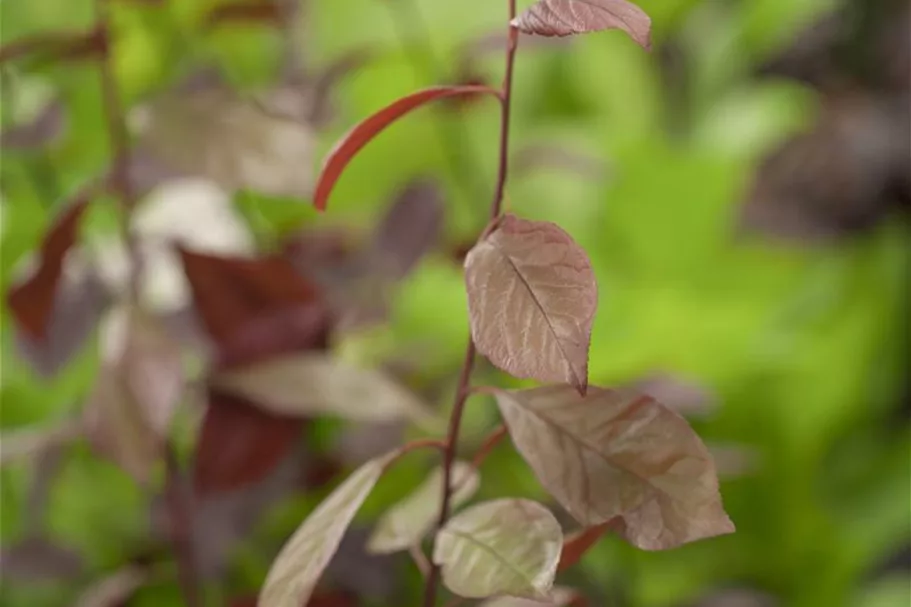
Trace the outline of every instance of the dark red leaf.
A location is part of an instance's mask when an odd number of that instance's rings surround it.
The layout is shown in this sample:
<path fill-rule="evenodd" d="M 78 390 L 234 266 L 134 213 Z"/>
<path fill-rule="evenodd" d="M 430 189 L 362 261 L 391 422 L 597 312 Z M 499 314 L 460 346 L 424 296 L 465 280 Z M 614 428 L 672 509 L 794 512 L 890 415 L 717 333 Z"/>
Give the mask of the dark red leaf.
<path fill-rule="evenodd" d="M 605 534 L 611 530 L 613 523 L 611 521 L 583 529 L 573 534 L 566 536 L 563 546 L 557 570 L 562 571 L 576 564 L 593 545 Z"/>
<path fill-rule="evenodd" d="M 190 285 L 198 317 L 218 346 L 222 346 L 250 322 L 280 310 L 285 310 L 319 302 L 320 298 L 317 288 L 305 280 L 288 261 L 281 257 L 273 256 L 256 259 L 214 256 L 190 251 L 179 248 L 185 272 Z"/>
<path fill-rule="evenodd" d="M 500 95 L 496 90 L 486 86 L 464 85 L 458 86 L 431 87 L 401 98 L 362 121 L 338 142 L 324 162 L 314 194 L 314 206 L 319 210 L 325 210 L 330 194 L 341 174 L 356 153 L 393 122 L 415 109 L 435 100 L 480 94 Z"/>
<path fill-rule="evenodd" d="M 261 479 L 272 471 L 299 441 L 305 420 L 276 415 L 256 408 L 254 404 L 244 399 L 209 388 L 208 405 L 198 440 L 194 465 L 194 486 L 197 493 L 208 494 L 238 489 Z"/>
<path fill-rule="evenodd" d="M 310 350 L 322 350 L 328 348 L 329 328 L 326 312 L 321 304 L 309 304 L 283 310 L 268 314 L 247 323 L 219 348 L 213 367 L 219 369 L 236 368 L 289 353 Z"/>
<path fill-rule="evenodd" d="M 105 309 L 111 301 L 110 295 L 96 275 L 90 274 L 77 281 L 61 280 L 56 293 L 46 329 L 45 340 L 36 342 L 26 334 L 16 331 L 16 340 L 17 354 L 32 367 L 35 372 L 44 377 L 51 377 L 57 374 L 81 348 L 92 333 Z"/>
<path fill-rule="evenodd" d="M 512 21 L 512 26 L 525 33 L 543 36 L 565 36 L 612 29 L 619 29 L 625 32 L 637 43 L 645 49 L 650 49 L 650 37 L 651 21 L 647 14 L 637 6 L 626 0 L 540 0 Z"/>
<path fill-rule="evenodd" d="M 45 339 L 49 322 L 53 309 L 66 255 L 75 242 L 77 235 L 80 221 L 95 190 L 94 184 L 79 192 L 69 205 L 56 219 L 55 223 L 47 231 L 41 245 L 37 269 L 28 279 L 11 288 L 7 300 L 10 309 L 22 329 L 31 338 L 38 341 Z"/>

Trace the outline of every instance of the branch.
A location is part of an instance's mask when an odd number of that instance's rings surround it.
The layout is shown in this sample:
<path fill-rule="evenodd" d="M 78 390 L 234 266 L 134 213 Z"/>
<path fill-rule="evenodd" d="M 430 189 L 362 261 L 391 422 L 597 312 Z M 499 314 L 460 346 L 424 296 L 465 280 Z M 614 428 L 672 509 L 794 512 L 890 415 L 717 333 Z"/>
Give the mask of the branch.
<path fill-rule="evenodd" d="M 103 108 L 109 137 L 112 160 L 108 185 L 111 192 L 119 198 L 121 209 L 119 226 L 130 260 L 129 286 L 128 291 L 129 301 L 135 305 L 139 303 L 142 263 L 139 247 L 131 222 L 137 199 L 130 177 L 131 157 L 130 137 L 126 121 L 125 110 L 115 76 L 114 61 L 109 44 L 105 44 L 103 57 L 100 63 Z M 165 491 L 171 527 L 171 540 L 174 549 L 181 589 L 188 607 L 200 607 L 202 603 L 200 579 L 196 569 L 192 535 L 193 521 L 193 506 L 182 481 L 180 468 L 172 444 L 165 445 L 166 452 L 167 474 L 165 482 Z M 104 40 L 108 40 L 112 27 L 110 0 L 95 0 L 96 30 L 100 32 Z"/>
<path fill-rule="evenodd" d="M 105 33 L 101 28 L 96 28 L 88 32 L 56 32 L 32 35 L 8 43 L 0 47 L 0 64 L 32 55 L 40 55 L 46 58 L 76 60 L 104 54 L 107 48 Z"/>
<path fill-rule="evenodd" d="M 476 348 L 470 333 L 456 392 L 455 400 L 450 419 L 443 465 L 442 499 L 437 524 L 437 532 L 445 525 L 449 517 L 451 505 L 453 466 L 457 453 L 457 446 L 461 421 L 466 401 L 471 392 L 470 379 L 475 360 Z M 495 191 L 490 208 L 490 222 L 492 223 L 500 216 L 508 171 L 509 128 L 514 60 L 518 42 L 518 31 L 510 25 L 508 31 L 505 74 L 499 98 L 501 102 L 501 115 L 498 174 Z M 427 578 L 423 603 L 423 607 L 433 607 L 435 603 L 440 574 L 439 566 L 432 562 Z M 516 18 L 516 0 L 508 0 L 509 8 L 509 23 Z M 434 545 L 438 535 L 434 536 Z"/>

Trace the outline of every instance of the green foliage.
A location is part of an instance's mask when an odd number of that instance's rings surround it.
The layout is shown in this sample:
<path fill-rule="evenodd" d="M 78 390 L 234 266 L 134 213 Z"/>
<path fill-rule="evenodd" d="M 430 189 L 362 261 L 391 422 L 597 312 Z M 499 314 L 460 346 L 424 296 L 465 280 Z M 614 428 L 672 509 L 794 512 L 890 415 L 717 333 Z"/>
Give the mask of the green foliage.
<path fill-rule="evenodd" d="M 512 150 L 543 141 L 593 157 L 601 170 L 594 176 L 559 167 L 514 174 L 507 189 L 507 208 L 526 217 L 557 222 L 589 253 L 602 296 L 593 331 L 589 371 L 592 384 L 622 384 L 661 371 L 688 376 L 718 392 L 719 413 L 696 427 L 706 439 L 747 445 L 760 453 L 759 470 L 721 485 L 726 507 L 738 534 L 664 553 L 641 553 L 608 537 L 583 558 L 581 575 L 606 596 L 622 591 L 632 607 L 658 607 L 690 600 L 731 582 L 762 588 L 795 607 L 889 607 L 907 604 L 907 577 L 897 575 L 866 584 L 875 567 L 909 541 L 907 510 L 910 437 L 891 428 L 900 382 L 908 363 L 903 314 L 908 263 L 907 229 L 888 224 L 852 241 L 817 249 L 734 236 L 744 192 L 764 153 L 814 119 L 816 99 L 812 90 L 790 82 L 753 79 L 751 70 L 834 2 L 827 0 L 754 0 L 737 3 L 644 0 L 639 3 L 652 17 L 656 44 L 680 33 L 694 74 L 683 109 L 668 100 L 655 55 L 644 54 L 619 33 L 587 38 L 559 50 L 527 50 L 517 63 Z M 477 233 L 486 207 L 495 164 L 497 111 L 493 102 L 483 99 L 460 114 L 426 109 L 384 132 L 354 160 L 334 191 L 331 217 L 318 217 L 307 202 L 242 191 L 233 203 L 263 242 L 302 225 L 369 228 L 398 186 L 419 175 L 442 175 L 445 189 L 447 242 L 461 242 Z M 334 92 L 335 122 L 315 135 L 319 160 L 355 120 L 422 86 L 449 80 L 461 45 L 503 27 L 502 3 L 416 1 L 433 45 L 433 67 L 420 71 L 396 34 L 393 1 L 311 2 L 299 55 L 306 65 L 321 66 L 364 45 L 376 53 L 363 68 L 344 77 Z M 111 159 L 97 74 L 91 63 L 23 70 L 12 68 L 15 95 L 3 95 L 3 122 L 26 122 L 46 102 L 48 88 L 59 94 L 67 127 L 49 148 L 4 152 L 0 268 L 4 290 L 13 281 L 13 269 L 35 246 L 66 194 L 98 172 Z M 117 3 L 114 52 L 117 81 L 127 102 L 135 105 L 169 88 L 193 67 L 212 61 L 233 86 L 247 90 L 268 83 L 277 70 L 281 50 L 277 33 L 259 23 L 205 32 L 200 20 L 212 1 Z M 67 451 L 63 470 L 55 481 L 45 522 L 53 538 L 80 550 L 93 580 L 121 564 L 124 555 L 140 544 L 148 524 L 143 495 L 127 475 L 78 446 Z M 459 368 L 468 324 L 462 272 L 450 259 L 433 254 L 399 286 L 392 304 L 391 323 L 377 339 L 379 351 L 420 351 L 420 383 L 431 383 Z M 9 315 L 4 307 L 0 396 L 3 429 L 59 418 L 83 402 L 99 366 L 92 343 L 53 381 L 38 377 L 16 357 Z M 93 19 L 89 1 L 3 2 L 3 42 L 49 30 L 87 27 Z M 486 463 L 479 499 L 508 495 L 545 499 L 544 493 L 512 448 L 499 448 Z M 405 460 L 384 477 L 355 520 L 372 522 L 423 479 L 425 463 Z M 18 538 L 30 471 L 17 466 L 2 470 L 1 518 L 3 542 Z M 254 542 L 276 548 L 323 495 L 286 501 L 263 517 Z M 63 588 L 4 588 L 3 605 L 55 606 L 76 596 L 79 585 Z M 241 590 L 255 591 L 269 568 L 263 553 L 239 549 L 232 564 Z M 496 420 L 489 398 L 470 403 L 464 433 L 465 444 L 477 443 Z M 175 582 L 143 588 L 130 605 L 181 605 Z M 114 232 L 115 207 L 105 198 L 96 202 L 85 230 L 91 237 Z M 450 162 L 445 145 L 455 146 L 472 174 L 471 181 Z M 423 35 L 403 41 L 408 48 L 428 55 Z M 498 63 L 483 58 L 478 69 L 498 77 Z M 667 127 L 682 114 L 684 134 L 669 136 Z M 441 131 L 459 135 L 442 142 Z"/>

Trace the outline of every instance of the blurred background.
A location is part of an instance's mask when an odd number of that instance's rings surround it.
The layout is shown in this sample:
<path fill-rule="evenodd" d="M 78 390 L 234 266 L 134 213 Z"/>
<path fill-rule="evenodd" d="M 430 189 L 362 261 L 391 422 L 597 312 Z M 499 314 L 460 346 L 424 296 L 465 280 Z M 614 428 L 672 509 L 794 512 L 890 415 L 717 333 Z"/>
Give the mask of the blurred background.
<path fill-rule="evenodd" d="M 587 250 L 597 274 L 601 299 L 591 347 L 590 381 L 603 386 L 638 384 L 684 413 L 717 455 L 725 504 L 738 532 L 664 553 L 644 553 L 607 536 L 560 582 L 582 588 L 596 607 L 903 607 L 911 604 L 911 403 L 908 391 L 908 216 L 911 164 L 909 3 L 904 0 L 639 0 L 653 20 L 654 51 L 646 53 L 617 31 L 563 40 L 522 37 L 516 66 L 507 208 L 525 217 L 557 222 Z M 495 178 L 498 107 L 488 99 L 441 103 L 398 122 L 368 145 L 343 175 L 324 215 L 315 213 L 309 200 L 322 157 L 354 123 L 402 95 L 433 83 L 501 81 L 506 0 L 113 0 L 110 37 L 94 35 L 95 7 L 89 0 L 0 0 L 3 50 L 2 79 L 1 264 L 4 293 L 26 271 L 45 229 L 84 185 L 104 172 L 112 160 L 98 65 L 105 40 L 132 134 L 131 181 L 141 197 L 134 224 L 146 257 L 142 296 L 187 347 L 187 368 L 200 368 L 189 287 L 169 243 L 178 240 L 194 251 L 240 256 L 280 250 L 354 312 L 332 335 L 332 353 L 352 362 L 384 368 L 446 414 L 465 347 L 467 318 L 460 260 L 484 224 Z M 106 194 L 94 198 L 64 268 L 63 292 L 46 344 L 22 337 L 4 306 L 0 417 L 5 445 L 29 431 L 39 446 L 2 461 L 0 604 L 12 607 L 93 606 L 165 607 L 183 605 L 160 511 L 161 474 L 144 487 L 67 426 L 90 394 L 100 367 L 98 321 L 125 286 L 127 262 L 118 236 L 116 198 Z M 281 542 L 351 467 L 422 431 L 397 423 L 369 426 L 321 416 L 308 420 L 294 451 L 252 484 L 200 498 L 191 534 L 197 567 L 212 605 L 250 605 Z M 360 513 L 311 606 L 396 606 L 417 605 L 422 579 L 407 556 L 369 557 L 363 544 L 377 515 L 418 484 L 435 460 L 430 454 L 406 459 L 383 480 Z M 507 444 L 486 461 L 479 498 L 510 495 L 548 500 L 528 468 Z M 468 454 L 499 421 L 493 404 L 477 397 L 469 405 L 462 442 Z M 190 391 L 174 435 L 182 463 L 192 458 L 199 406 Z M 362 252 L 386 246 L 406 260 L 395 280 L 379 280 Z M 476 383 L 517 384 L 481 364 Z M 17 42 L 51 39 L 45 50 L 16 51 Z"/>

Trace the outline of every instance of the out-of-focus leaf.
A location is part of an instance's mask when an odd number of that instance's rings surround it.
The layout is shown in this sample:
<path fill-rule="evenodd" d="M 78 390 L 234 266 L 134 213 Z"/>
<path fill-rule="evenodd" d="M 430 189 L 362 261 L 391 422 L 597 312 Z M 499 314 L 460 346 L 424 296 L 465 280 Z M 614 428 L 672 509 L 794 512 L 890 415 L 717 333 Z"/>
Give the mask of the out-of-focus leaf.
<path fill-rule="evenodd" d="M 383 554 L 404 550 L 419 543 L 433 525 L 438 514 L 443 482 L 443 469 L 438 467 L 428 477 L 414 492 L 396 504 L 380 518 L 367 545 L 368 552 Z M 454 509 L 469 499 L 479 489 L 480 477 L 477 470 L 467 462 L 455 461 L 452 470 L 452 491 L 451 504 Z"/>
<path fill-rule="evenodd" d="M 657 374 L 635 383 L 634 388 L 643 393 L 647 394 L 668 408 L 683 416 L 698 415 L 704 415 L 710 413 L 717 405 L 714 395 L 705 387 L 689 380 L 667 374 Z"/>
<path fill-rule="evenodd" d="M 335 184 L 348 164 L 361 149 L 388 126 L 406 114 L 432 101 L 456 97 L 483 94 L 499 94 L 493 89 L 487 86 L 464 85 L 460 86 L 445 86 L 428 88 L 400 98 L 359 123 L 336 145 L 325 160 L 315 188 L 314 205 L 318 210 L 324 210 Z"/>
<path fill-rule="evenodd" d="M 551 591 L 549 598 L 543 601 L 514 597 L 499 597 L 482 602 L 478 607 L 568 607 L 573 604 L 573 601 L 579 597 L 578 592 L 570 588 L 558 587 L 554 587 Z"/>
<path fill-rule="evenodd" d="M 700 539 L 733 532 L 735 528 L 723 510 L 714 464 L 708 451 L 683 418 L 662 406 L 652 398 L 628 390 L 622 391 L 594 388 L 583 398 L 568 386 L 550 386 L 520 391 L 496 391 L 496 398 L 517 449 L 531 466 L 544 487 L 583 525 L 594 526 L 620 516 L 624 522 L 618 532 L 633 545 L 646 550 L 662 550 Z"/>
<path fill-rule="evenodd" d="M 44 537 L 33 536 L 0 549 L 0 574 L 6 583 L 36 582 L 75 578 L 83 572 L 85 565 L 81 556 L 75 551 Z"/>
<path fill-rule="evenodd" d="M 36 117 L 27 123 L 14 125 L 0 132 L 0 146 L 4 149 L 15 149 L 43 147 L 47 145 L 59 136 L 64 126 L 64 115 L 60 102 L 52 101 L 42 108 Z"/>
<path fill-rule="evenodd" d="M 143 268 L 141 294 L 145 305 L 156 312 L 172 313 L 185 307 L 189 302 L 191 292 L 181 264 L 180 256 L 174 249 L 174 243 L 200 254 L 244 257 L 252 254 L 254 249 L 253 239 L 242 219 L 234 210 L 229 195 L 210 181 L 184 178 L 171 180 L 157 185 L 141 199 L 132 216 L 132 226 Z M 122 239 L 111 236 L 91 242 L 93 260 L 109 290 L 124 294 L 130 279 L 130 260 Z"/>
<path fill-rule="evenodd" d="M 356 421 L 381 422 L 404 418 L 426 423 L 434 421 L 434 416 L 415 395 L 379 371 L 349 365 L 324 354 L 310 352 L 274 359 L 248 366 L 226 370 L 214 376 L 211 383 L 221 389 L 244 397 L 277 414 L 307 417 L 318 414 L 332 414 Z"/>
<path fill-rule="evenodd" d="M 199 576 L 205 579 L 216 579 L 225 574 L 230 560 L 240 545 L 247 541 L 266 513 L 299 490 L 302 473 L 313 465 L 302 449 L 293 449 L 264 477 L 235 491 L 208 495 L 195 494 L 192 498 L 191 517 L 179 516 L 172 504 L 174 499 L 184 499 L 194 491 L 189 475 L 182 473 L 174 478 L 169 477 L 169 483 L 164 492 L 152 500 L 150 515 L 153 532 L 164 537 L 178 538 L 182 541 L 192 542 L 194 566 Z"/>
<path fill-rule="evenodd" d="M 310 127 L 302 122 L 275 114 L 259 103 L 243 99 L 224 87 L 212 87 L 164 97 L 153 103 L 143 118 L 143 142 L 161 161 L 186 174 L 208 178 L 230 190 L 250 189 L 269 194 L 308 197 L 313 186 L 311 166 L 314 153 L 314 138 Z"/>
<path fill-rule="evenodd" d="M 259 607 L 297 607 L 308 602 L 319 579 L 337 549 L 344 534 L 357 511 L 381 476 L 385 467 L 396 454 L 392 453 L 369 461 L 354 472 L 325 499 L 310 515 L 287 542 L 273 563 L 259 597 Z"/>
<path fill-rule="evenodd" d="M 41 245 L 37 265 L 25 280 L 17 282 L 10 290 L 7 297 L 7 303 L 22 330 L 32 339 L 40 342 L 45 339 L 48 326 L 57 296 L 58 284 L 62 276 L 65 258 L 76 240 L 80 221 L 96 189 L 94 183 L 79 192 L 75 196 L 47 230 Z"/>
<path fill-rule="evenodd" d="M 642 9 L 626 0 L 540 0 L 513 20 L 511 25 L 526 33 L 544 36 L 565 36 L 614 29 L 619 29 L 625 32 L 638 44 L 646 49 L 650 48 L 651 19 Z"/>
<path fill-rule="evenodd" d="M 98 581 L 85 590 L 75 602 L 75 607 L 109 607 L 120 604 L 127 600 L 140 588 L 150 581 L 150 573 L 146 569 L 136 566 L 127 566 Z"/>
<path fill-rule="evenodd" d="M 712 456 L 719 479 L 731 479 L 755 473 L 761 467 L 761 456 L 756 450 L 744 445 L 708 443 L 707 447 Z"/>
<path fill-rule="evenodd" d="M 280 356 L 303 351 L 325 349 L 328 343 L 329 317 L 318 291 L 285 260 L 275 256 L 256 259 L 210 256 L 181 249 L 184 267 L 192 289 L 197 315 L 215 343 L 214 373 L 246 366 Z M 209 403 L 200 433 L 195 461 L 194 484 L 198 492 L 206 493 L 234 489 L 263 477 L 290 451 L 299 438 L 305 420 L 266 411 L 262 405 L 210 387 L 207 393 Z"/>
<path fill-rule="evenodd" d="M 205 495 L 234 490 L 247 486 L 263 478 L 278 465 L 300 439 L 305 420 L 274 414 L 260 409 L 248 400 L 210 388 L 207 394 L 209 404 L 200 431 L 195 452 L 193 484 L 196 492 Z"/>
<path fill-rule="evenodd" d="M 588 355 L 592 325 L 598 302 L 597 286 L 591 264 L 586 254 L 565 231 L 552 223 L 527 221 L 512 215 L 505 215 L 492 234 L 474 247 L 465 259 L 465 278 L 468 294 L 471 331 L 478 350 L 497 366 L 517 377 L 569 383 L 584 395 L 588 382 Z"/>
<path fill-rule="evenodd" d="M 317 303 L 320 299 L 318 290 L 304 279 L 285 259 L 276 256 L 257 259 L 208 255 L 180 249 L 185 273 L 190 283 L 194 302 L 199 318 L 217 344 L 221 345 L 234 338 L 251 322 L 265 318 L 273 314 Z"/>
<path fill-rule="evenodd" d="M 0 436 L 0 464 L 6 465 L 21 459 L 29 459 L 41 456 L 46 451 L 56 446 L 76 438 L 82 434 L 82 427 L 78 420 L 67 419 L 57 423 L 48 423 L 37 426 L 4 431 Z"/>
<path fill-rule="evenodd" d="M 106 324 L 102 339 L 102 367 L 84 412 L 86 432 L 96 449 L 110 457 L 141 482 L 147 481 L 152 468 L 160 457 L 175 409 L 183 395 L 184 377 L 180 348 L 149 315 L 136 308 L 124 307 L 114 311 Z"/>
<path fill-rule="evenodd" d="M 484 598 L 501 594 L 544 600 L 549 597 L 559 559 L 563 537 L 559 523 L 547 508 L 535 502 L 522 499 L 499 499 L 475 505 L 452 517 L 438 533 L 434 546 L 433 561 L 441 567 L 443 583 L 453 592 L 466 598 Z"/>
<path fill-rule="evenodd" d="M 407 275 L 419 261 L 436 243 L 442 227 L 444 210 L 441 192 L 433 182 L 422 180 L 410 184 L 397 195 L 376 230 L 371 247 L 367 253 L 375 267 L 393 279 L 399 279 Z"/>
<path fill-rule="evenodd" d="M 112 299 L 95 273 L 91 270 L 80 275 L 70 276 L 65 273 L 58 286 L 52 311 L 49 317 L 44 341 L 37 341 L 22 333 L 16 332 L 17 353 L 42 377 L 53 377 L 78 353 L 91 334 Z"/>

